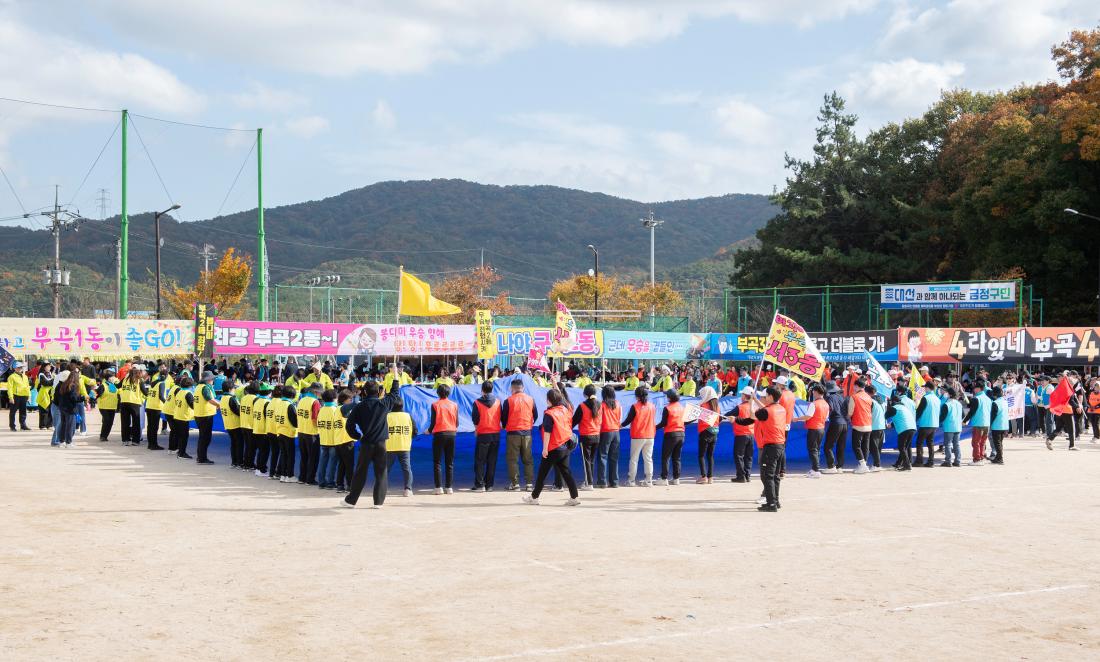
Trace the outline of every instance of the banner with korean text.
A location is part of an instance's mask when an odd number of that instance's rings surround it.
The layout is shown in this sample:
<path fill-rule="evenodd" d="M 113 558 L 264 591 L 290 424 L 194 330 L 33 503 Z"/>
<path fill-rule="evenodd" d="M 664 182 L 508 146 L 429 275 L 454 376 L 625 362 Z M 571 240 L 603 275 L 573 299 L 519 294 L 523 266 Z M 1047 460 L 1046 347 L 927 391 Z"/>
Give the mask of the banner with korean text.
<path fill-rule="evenodd" d="M 478 349 L 475 325 L 369 324 L 365 325 L 351 324 L 241 321 L 218 319 L 215 324 L 214 341 L 214 353 L 220 355 L 240 354 L 335 355 L 399 355 L 476 355 Z"/>
<path fill-rule="evenodd" d="M 0 345 L 20 359 L 29 355 L 54 358 L 87 357 L 95 359 L 130 358 L 136 356 L 151 358 L 189 355 L 194 353 L 194 320 L 139 320 L 0 318 Z"/>
<path fill-rule="evenodd" d="M 563 354 L 553 352 L 550 348 L 553 341 L 554 330 L 549 328 L 513 327 L 496 327 L 493 332 L 495 343 L 495 350 L 498 355 L 519 356 L 528 356 L 530 350 L 533 346 L 545 350 L 547 356 L 573 358 L 601 358 L 604 347 L 604 331 L 588 330 L 581 329 L 576 331 L 576 342 L 570 350 Z"/>
<path fill-rule="evenodd" d="M 604 358 L 617 359 L 673 360 L 678 361 L 702 358 L 707 339 L 705 334 L 646 332 L 609 330 L 604 332 Z"/>
<path fill-rule="evenodd" d="M 1016 284 L 1013 280 L 1003 282 L 961 283 L 886 284 L 880 286 L 880 308 L 885 309 L 1011 309 L 1016 307 Z"/>
<path fill-rule="evenodd" d="M 804 328 L 791 318 L 776 312 L 773 318 L 772 326 L 768 336 L 768 342 L 764 358 L 779 367 L 787 369 L 815 381 L 820 380 L 827 364 L 817 350 L 815 344 Z"/>
<path fill-rule="evenodd" d="M 898 360 L 898 335 L 895 329 L 876 331 L 813 332 L 809 333 L 821 355 L 829 362 L 850 363 L 862 362 L 866 351 L 879 361 L 893 362 Z M 727 333 L 711 333 L 706 341 L 704 355 L 706 359 L 737 361 L 760 361 L 766 348 L 767 334 Z"/>
<path fill-rule="evenodd" d="M 1100 327 L 971 327 L 967 328 L 902 328 L 898 330 L 900 359 L 918 362 L 949 362 L 1023 364 L 1073 365 L 1097 363 L 1100 356 Z"/>
<path fill-rule="evenodd" d="M 480 309 L 475 312 L 475 323 L 477 342 L 477 352 L 478 358 L 485 359 L 489 359 L 494 358 L 496 354 L 492 329 L 492 310 Z"/>

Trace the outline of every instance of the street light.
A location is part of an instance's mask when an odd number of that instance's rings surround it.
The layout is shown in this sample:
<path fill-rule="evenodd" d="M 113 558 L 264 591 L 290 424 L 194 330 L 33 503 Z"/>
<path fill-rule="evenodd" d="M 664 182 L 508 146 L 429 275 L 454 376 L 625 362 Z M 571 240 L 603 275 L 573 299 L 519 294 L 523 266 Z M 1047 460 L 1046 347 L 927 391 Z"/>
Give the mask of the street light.
<path fill-rule="evenodd" d="M 655 285 L 655 229 L 665 221 L 655 219 L 651 210 L 647 218 L 640 219 L 643 227 L 648 228 L 651 233 L 650 268 L 650 282 L 651 286 Z"/>
<path fill-rule="evenodd" d="M 160 217 L 167 214 L 172 211 L 178 210 L 182 205 L 175 203 L 165 211 L 154 213 L 155 237 L 155 259 L 156 281 L 156 315 L 157 319 L 161 319 L 161 248 L 160 225 Z"/>
<path fill-rule="evenodd" d="M 594 258 L 594 268 L 593 272 L 594 278 L 594 322 L 598 324 L 599 298 L 598 288 L 599 284 L 598 280 L 599 276 L 599 252 L 591 243 L 586 247 L 593 252 Z"/>
<path fill-rule="evenodd" d="M 1083 213 L 1071 208 L 1065 208 L 1064 212 L 1072 215 L 1085 217 L 1093 220 L 1100 221 L 1100 217 L 1094 216 L 1089 214 Z M 1100 280 L 1098 280 L 1097 307 L 1098 305 L 1098 323 L 1100 323 Z M 1100 254 L 1098 254 L 1098 264 L 1100 264 Z M 1097 269 L 1100 269 L 1099 265 Z"/>

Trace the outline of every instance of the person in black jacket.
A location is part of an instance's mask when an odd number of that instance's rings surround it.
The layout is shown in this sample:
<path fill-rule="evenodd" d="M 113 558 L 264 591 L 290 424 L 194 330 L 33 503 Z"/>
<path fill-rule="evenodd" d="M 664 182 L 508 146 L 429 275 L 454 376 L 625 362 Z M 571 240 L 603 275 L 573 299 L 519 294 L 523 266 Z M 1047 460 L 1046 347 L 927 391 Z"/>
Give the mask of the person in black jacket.
<path fill-rule="evenodd" d="M 365 485 L 369 467 L 373 464 L 375 479 L 373 494 L 374 509 L 381 508 L 386 498 L 387 469 L 386 442 L 388 438 L 387 417 L 396 402 L 400 400 L 400 378 L 394 378 L 391 383 L 390 392 L 380 399 L 381 385 L 377 382 L 368 382 L 364 387 L 362 401 L 351 410 L 347 417 L 345 429 L 348 435 L 360 441 L 360 453 L 347 496 L 340 502 L 343 507 L 354 508 Z M 396 366 L 390 369 L 396 374 Z"/>
<path fill-rule="evenodd" d="M 834 382 L 825 382 L 826 394 L 825 399 L 829 407 L 828 426 L 825 439 L 824 450 L 827 468 L 822 473 L 830 474 L 843 473 L 844 453 L 849 425 L 847 398 Z"/>

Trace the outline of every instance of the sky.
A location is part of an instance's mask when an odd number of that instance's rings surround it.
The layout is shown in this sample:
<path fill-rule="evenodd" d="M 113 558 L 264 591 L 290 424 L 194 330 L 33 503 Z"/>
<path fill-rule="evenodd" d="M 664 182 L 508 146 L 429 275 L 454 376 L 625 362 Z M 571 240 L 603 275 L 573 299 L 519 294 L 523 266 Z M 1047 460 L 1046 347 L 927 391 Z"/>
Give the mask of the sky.
<path fill-rule="evenodd" d="M 57 184 L 60 200 L 89 217 L 118 214 L 121 184 L 120 108 L 134 114 L 128 139 L 129 213 L 183 205 L 176 217 L 192 221 L 256 206 L 255 128 L 263 127 L 263 189 L 266 208 L 325 197 L 380 181 L 456 177 L 489 184 L 552 184 L 645 201 L 658 201 L 737 193 L 770 193 L 785 182 L 784 155 L 808 156 L 821 98 L 835 89 L 846 98 L 863 131 L 921 113 L 947 88 L 991 90 L 1057 78 L 1048 50 L 1074 29 L 1096 27 L 1100 15 L 1095 0 L 956 0 L 948 2 L 873 0 L 231 0 L 180 0 L 169 4 L 144 0 L 0 0 L 0 97 L 100 110 L 72 110 L 0 101 L 0 219 L 52 205 Z"/>

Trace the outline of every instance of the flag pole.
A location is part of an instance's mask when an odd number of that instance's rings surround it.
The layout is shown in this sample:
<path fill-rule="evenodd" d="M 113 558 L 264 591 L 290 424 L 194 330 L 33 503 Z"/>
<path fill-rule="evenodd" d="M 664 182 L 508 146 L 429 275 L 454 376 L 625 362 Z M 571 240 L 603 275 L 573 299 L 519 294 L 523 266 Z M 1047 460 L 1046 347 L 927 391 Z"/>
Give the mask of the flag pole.
<path fill-rule="evenodd" d="M 756 394 L 760 376 L 765 362 L 767 349 L 765 347 L 761 360 L 753 385 L 753 395 L 754 401 L 758 399 Z M 771 326 L 769 328 L 768 337 L 770 337 L 775 323 L 775 317 L 778 312 L 777 308 L 773 313 Z"/>
<path fill-rule="evenodd" d="M 399 280 L 398 287 L 397 308 L 395 318 L 395 325 L 400 325 L 400 314 L 402 302 L 403 265 L 399 265 Z M 396 348 L 395 350 L 393 363 L 396 368 L 397 360 Z"/>

